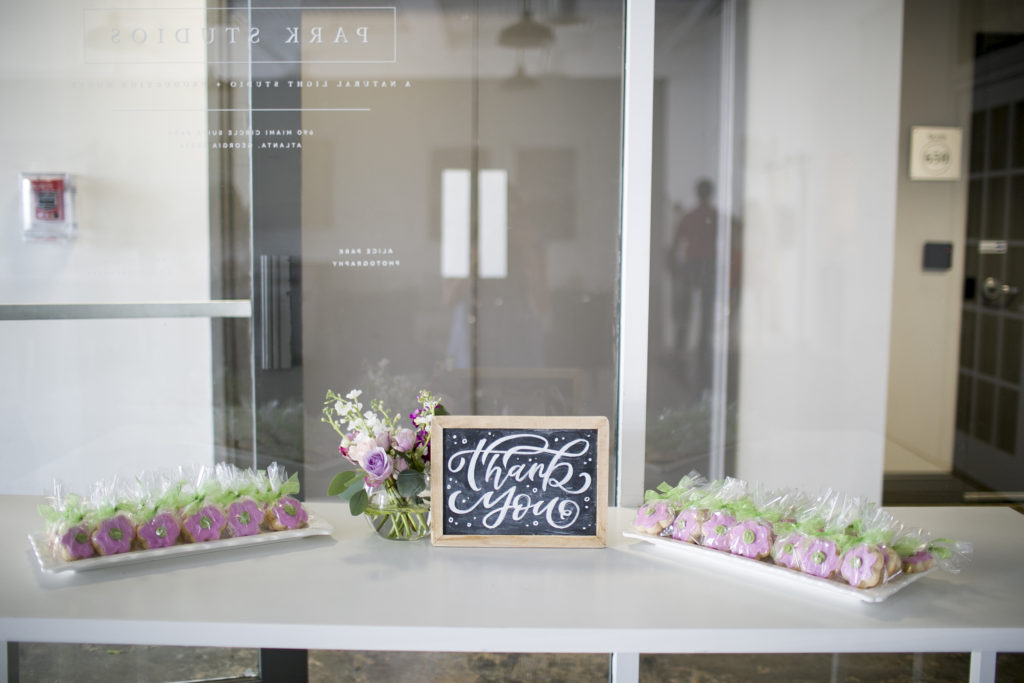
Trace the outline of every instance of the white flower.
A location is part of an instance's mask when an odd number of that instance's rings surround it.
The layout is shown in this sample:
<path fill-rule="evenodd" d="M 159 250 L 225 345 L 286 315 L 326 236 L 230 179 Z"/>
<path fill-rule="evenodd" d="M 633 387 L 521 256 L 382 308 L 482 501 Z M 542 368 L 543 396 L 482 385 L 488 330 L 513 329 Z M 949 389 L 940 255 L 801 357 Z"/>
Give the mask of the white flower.
<path fill-rule="evenodd" d="M 348 453 L 349 458 L 358 463 L 360 467 L 364 467 L 365 459 L 370 452 L 378 447 L 376 441 L 361 434 L 357 438 L 354 444 L 349 448 Z"/>
<path fill-rule="evenodd" d="M 347 400 L 353 401 L 357 400 L 361 395 L 362 391 L 358 389 L 352 389 L 346 396 Z"/>

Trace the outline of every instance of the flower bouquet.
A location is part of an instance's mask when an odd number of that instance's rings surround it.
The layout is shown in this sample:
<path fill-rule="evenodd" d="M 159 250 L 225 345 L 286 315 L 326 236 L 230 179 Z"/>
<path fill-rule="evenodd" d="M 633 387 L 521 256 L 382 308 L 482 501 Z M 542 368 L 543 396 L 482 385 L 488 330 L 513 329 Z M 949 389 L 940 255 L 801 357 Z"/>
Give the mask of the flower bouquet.
<path fill-rule="evenodd" d="M 433 416 L 447 414 L 438 399 L 425 390 L 418 394 L 419 407 L 410 414 L 411 427 L 399 426 L 400 416 L 389 412 L 378 398 L 372 401 L 369 410 L 364 411 L 360 390 L 352 390 L 344 397 L 330 390 L 326 394 L 322 421 L 330 425 L 341 437 L 339 452 L 357 469 L 340 471 L 332 480 L 328 489 L 328 495 L 348 498 L 352 515 L 365 515 L 374 530 L 383 537 L 395 540 L 414 540 L 425 537 L 429 532 L 429 509 L 427 475 L 430 457 L 430 424 Z"/>

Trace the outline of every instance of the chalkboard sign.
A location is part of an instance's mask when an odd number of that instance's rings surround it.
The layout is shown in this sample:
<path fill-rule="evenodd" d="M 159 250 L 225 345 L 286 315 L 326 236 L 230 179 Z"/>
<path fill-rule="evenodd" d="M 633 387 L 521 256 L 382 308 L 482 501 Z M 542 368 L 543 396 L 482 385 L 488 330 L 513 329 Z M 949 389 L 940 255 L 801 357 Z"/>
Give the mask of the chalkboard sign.
<path fill-rule="evenodd" d="M 431 448 L 431 537 L 435 545 L 491 546 L 604 547 L 607 507 L 608 421 L 605 417 L 457 416 L 437 416 L 432 421 Z"/>

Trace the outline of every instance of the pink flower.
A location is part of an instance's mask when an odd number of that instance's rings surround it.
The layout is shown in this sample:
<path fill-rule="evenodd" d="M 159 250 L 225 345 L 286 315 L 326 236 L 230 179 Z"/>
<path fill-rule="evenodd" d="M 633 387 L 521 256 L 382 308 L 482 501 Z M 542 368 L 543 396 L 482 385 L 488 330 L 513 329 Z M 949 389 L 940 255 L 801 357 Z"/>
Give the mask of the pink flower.
<path fill-rule="evenodd" d="M 348 447 L 348 457 L 358 466 L 365 469 L 364 463 L 365 459 L 370 452 L 379 447 L 375 440 L 363 437 L 353 443 Z"/>
<path fill-rule="evenodd" d="M 376 445 L 386 451 L 390 449 L 391 445 L 391 436 L 389 431 L 386 430 L 381 433 L 375 435 L 375 439 Z"/>
<path fill-rule="evenodd" d="M 397 431 L 393 439 L 394 445 L 396 450 L 403 453 L 410 451 L 415 447 L 417 440 L 417 435 L 412 429 L 406 428 L 402 428 Z"/>

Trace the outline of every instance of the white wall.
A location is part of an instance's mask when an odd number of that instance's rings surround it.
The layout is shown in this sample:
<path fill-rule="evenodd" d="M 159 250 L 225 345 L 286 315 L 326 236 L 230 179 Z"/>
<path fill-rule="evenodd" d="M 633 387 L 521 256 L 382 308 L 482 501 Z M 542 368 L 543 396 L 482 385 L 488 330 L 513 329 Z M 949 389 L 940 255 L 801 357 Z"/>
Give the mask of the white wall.
<path fill-rule="evenodd" d="M 83 3 L 72 0 L 46 0 L 30 3 L 4 3 L 0 8 L 0 168 L 0 304 L 202 300 L 209 298 L 209 240 L 205 73 L 202 65 L 110 63 L 86 63 Z M 0 493 L 41 493 L 49 490 L 55 477 L 77 489 L 97 479 L 162 465 L 213 461 L 209 322 L 202 320 L 0 321 L 0 472 Z M 71 172 L 78 180 L 78 239 L 68 243 L 24 243 L 20 236 L 17 176 L 19 171 Z"/>
<path fill-rule="evenodd" d="M 750 3 L 745 136 L 744 264 L 742 285 L 738 476 L 776 486 L 788 485 L 810 490 L 830 486 L 877 500 L 881 497 L 885 426 L 898 140 L 902 1 L 777 0 Z"/>

